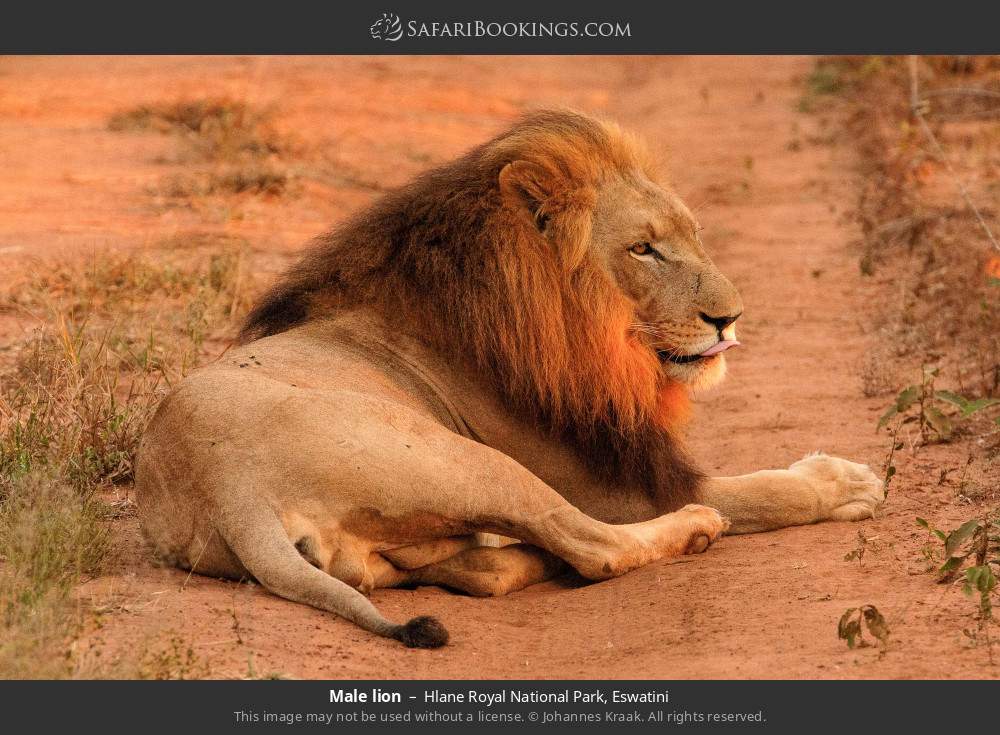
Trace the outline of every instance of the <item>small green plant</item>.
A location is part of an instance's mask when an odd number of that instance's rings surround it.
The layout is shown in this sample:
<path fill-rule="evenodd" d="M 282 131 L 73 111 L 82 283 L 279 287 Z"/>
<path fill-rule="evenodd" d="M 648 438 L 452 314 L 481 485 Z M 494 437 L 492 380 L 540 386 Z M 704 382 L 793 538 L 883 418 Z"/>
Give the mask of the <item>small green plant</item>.
<path fill-rule="evenodd" d="M 920 549 L 921 555 L 927 564 L 926 571 L 930 572 L 936 570 L 940 565 L 940 554 L 936 545 L 929 541 L 922 545 Z"/>
<path fill-rule="evenodd" d="M 924 367 L 921 382 L 907 387 L 898 394 L 894 402 L 879 419 L 877 429 L 884 427 L 895 417 L 902 416 L 899 426 L 910 423 L 916 423 L 923 443 L 927 443 L 934 439 L 945 442 L 951 438 L 956 424 L 978 412 L 1000 403 L 1000 399 L 994 398 L 969 399 L 951 391 L 936 389 L 935 384 L 939 369 Z"/>
<path fill-rule="evenodd" d="M 888 645 L 890 632 L 887 622 L 882 614 L 874 605 L 868 604 L 859 607 L 848 608 L 838 621 L 838 638 L 846 641 L 849 648 L 871 646 L 864 638 L 862 629 L 866 629 L 881 647 L 883 654 Z"/>
<path fill-rule="evenodd" d="M 923 518 L 916 518 L 917 524 L 926 529 L 942 542 L 944 561 L 937 570 L 940 582 L 949 582 L 961 576 L 963 580 L 963 591 L 968 596 L 978 595 L 978 605 L 981 624 L 992 619 L 992 595 L 997 586 L 997 577 L 993 567 L 1000 566 L 1000 523 L 995 512 L 982 518 L 969 520 L 956 529 L 947 533 L 932 526 Z"/>
<path fill-rule="evenodd" d="M 863 565 L 863 560 L 866 552 L 870 551 L 875 552 L 880 548 L 877 542 L 878 536 L 868 536 L 863 529 L 859 529 L 857 533 L 857 542 L 855 548 L 853 549 L 844 556 L 844 561 L 852 561 L 856 559 L 861 567 Z"/>
<path fill-rule="evenodd" d="M 904 445 L 898 438 L 899 426 L 897 425 L 892 431 L 890 447 L 884 462 L 883 493 L 884 498 L 888 497 L 890 483 L 897 471 L 894 461 L 896 451 L 902 449 Z"/>

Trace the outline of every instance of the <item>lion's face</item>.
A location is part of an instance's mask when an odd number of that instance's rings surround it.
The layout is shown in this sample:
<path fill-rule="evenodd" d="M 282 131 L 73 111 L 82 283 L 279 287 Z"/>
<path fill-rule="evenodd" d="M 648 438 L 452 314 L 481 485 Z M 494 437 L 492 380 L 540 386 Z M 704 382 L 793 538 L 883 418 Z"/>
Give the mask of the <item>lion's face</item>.
<path fill-rule="evenodd" d="M 632 328 L 656 351 L 665 372 L 673 378 L 694 387 L 705 387 L 721 380 L 725 373 L 724 349 L 737 345 L 735 323 L 743 308 L 739 293 L 714 265 L 702 247 L 694 218 L 680 198 L 637 173 L 626 178 L 616 177 L 598 188 L 593 212 L 590 249 L 602 261 L 618 286 L 636 305 L 636 322 Z"/>
<path fill-rule="evenodd" d="M 629 381 L 636 374 L 635 384 L 660 378 L 653 355 L 657 356 L 660 371 L 675 382 L 701 388 L 719 381 L 725 374 L 725 350 L 737 344 L 734 323 L 744 309 L 738 292 L 713 264 L 702 247 L 693 215 L 676 195 L 653 180 L 653 168 L 640 143 L 611 124 L 594 121 L 573 113 L 545 113 L 494 144 L 497 159 L 512 158 L 499 169 L 499 189 L 506 211 L 514 213 L 522 242 L 539 238 L 549 245 L 566 273 L 584 270 L 569 298 L 576 306 L 593 309 L 591 330 L 599 333 L 601 324 L 608 328 L 612 346 L 601 361 L 605 375 Z M 627 371 L 616 367 L 616 349 L 632 350 Z M 596 267 L 604 271 L 595 275 L 607 293 L 599 294 L 585 272 Z M 631 331 L 624 346 L 612 341 L 624 331 Z M 633 338 L 640 340 L 651 351 L 644 354 Z"/>

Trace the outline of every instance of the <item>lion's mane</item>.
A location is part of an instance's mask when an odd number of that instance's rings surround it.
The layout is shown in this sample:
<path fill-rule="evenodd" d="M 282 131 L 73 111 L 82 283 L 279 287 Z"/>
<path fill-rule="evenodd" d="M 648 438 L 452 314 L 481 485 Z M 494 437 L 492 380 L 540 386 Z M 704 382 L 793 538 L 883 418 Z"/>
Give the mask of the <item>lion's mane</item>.
<path fill-rule="evenodd" d="M 323 237 L 262 297 L 245 321 L 239 338 L 244 342 L 275 334 L 338 309 L 368 305 L 453 359 L 468 360 L 491 382 L 511 410 L 530 418 L 577 446 L 592 470 L 611 480 L 645 485 L 663 510 L 693 500 L 699 476 L 677 443 L 673 428 L 687 408 L 687 390 L 665 378 L 654 352 L 631 330 L 635 309 L 586 248 L 597 184 L 608 175 L 648 168 L 638 144 L 614 126 L 568 111 L 543 111 L 529 115 L 493 140 L 389 193 Z M 533 219 L 503 189 L 500 172 L 511 162 L 522 162 L 529 175 L 509 177 L 505 185 L 536 205 Z"/>

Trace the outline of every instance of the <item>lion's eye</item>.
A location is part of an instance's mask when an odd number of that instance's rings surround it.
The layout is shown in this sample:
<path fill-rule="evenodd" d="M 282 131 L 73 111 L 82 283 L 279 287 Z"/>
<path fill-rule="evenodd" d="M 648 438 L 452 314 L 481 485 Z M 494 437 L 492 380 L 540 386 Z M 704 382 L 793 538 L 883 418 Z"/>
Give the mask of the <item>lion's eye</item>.
<path fill-rule="evenodd" d="M 655 251 L 648 242 L 639 242 L 630 246 L 629 251 L 636 256 L 646 256 L 653 255 Z"/>

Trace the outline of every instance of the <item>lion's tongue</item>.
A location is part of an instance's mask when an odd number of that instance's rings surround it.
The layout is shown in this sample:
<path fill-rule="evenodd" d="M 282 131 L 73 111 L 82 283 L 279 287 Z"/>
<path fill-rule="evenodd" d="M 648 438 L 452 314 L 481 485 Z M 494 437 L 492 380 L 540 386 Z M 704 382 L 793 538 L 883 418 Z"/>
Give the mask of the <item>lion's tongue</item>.
<path fill-rule="evenodd" d="M 702 357 L 708 357 L 725 351 L 732 347 L 739 346 L 740 342 L 736 340 L 726 339 L 718 342 L 704 352 L 700 353 Z"/>

